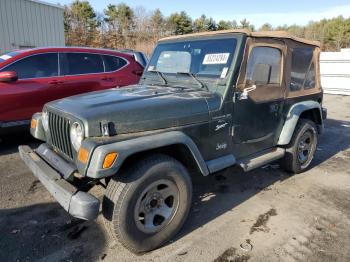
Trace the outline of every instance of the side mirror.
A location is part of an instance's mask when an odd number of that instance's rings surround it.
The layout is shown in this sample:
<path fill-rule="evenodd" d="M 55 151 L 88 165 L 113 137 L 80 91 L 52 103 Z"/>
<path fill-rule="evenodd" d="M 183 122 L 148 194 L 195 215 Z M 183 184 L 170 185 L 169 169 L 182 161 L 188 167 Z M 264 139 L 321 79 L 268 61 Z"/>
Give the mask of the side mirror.
<path fill-rule="evenodd" d="M 265 85 L 269 83 L 270 82 L 271 74 L 271 65 L 265 64 L 255 64 L 254 67 L 254 69 L 252 77 L 252 83 L 260 85 Z"/>
<path fill-rule="evenodd" d="M 0 72 L 0 82 L 14 82 L 18 80 L 18 76 L 16 72 L 12 71 L 3 71 L 5 72 Z"/>

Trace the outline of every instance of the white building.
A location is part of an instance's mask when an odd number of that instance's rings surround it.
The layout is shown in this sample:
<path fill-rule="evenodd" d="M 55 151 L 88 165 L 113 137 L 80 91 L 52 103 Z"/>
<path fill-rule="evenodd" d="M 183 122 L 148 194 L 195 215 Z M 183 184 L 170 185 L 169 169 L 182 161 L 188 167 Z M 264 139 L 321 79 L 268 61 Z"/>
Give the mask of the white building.
<path fill-rule="evenodd" d="M 62 6 L 51 4 L 36 0 L 0 0 L 0 54 L 6 51 L 10 51 L 14 49 L 43 46 L 64 46 L 65 42 L 64 37 L 64 9 Z"/>
<path fill-rule="evenodd" d="M 321 68 L 320 66 L 321 72 L 321 82 L 325 93 L 336 94 L 350 95 L 350 49 L 343 49 L 339 52 L 322 52 L 320 58 Z"/>

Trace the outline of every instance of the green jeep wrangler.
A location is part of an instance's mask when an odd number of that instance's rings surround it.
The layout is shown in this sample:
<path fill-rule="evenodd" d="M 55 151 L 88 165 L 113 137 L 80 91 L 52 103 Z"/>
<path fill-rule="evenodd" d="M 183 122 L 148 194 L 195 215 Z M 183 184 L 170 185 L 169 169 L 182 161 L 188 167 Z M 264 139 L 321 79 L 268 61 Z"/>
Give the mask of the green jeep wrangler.
<path fill-rule="evenodd" d="M 170 37 L 160 40 L 139 84 L 121 89 L 113 89 L 80 95 L 51 102 L 45 105 L 42 113 L 34 114 L 31 124 L 31 134 L 36 138 L 45 142 L 35 149 L 24 146 L 18 147 L 21 157 L 34 174 L 68 213 L 75 217 L 88 220 L 95 219 L 99 214 L 100 200 L 88 192 L 95 186 L 101 186 L 106 190 L 101 205 L 107 231 L 134 253 L 149 251 L 158 247 L 173 238 L 183 225 L 191 207 L 192 193 L 191 174 L 206 176 L 238 164 L 245 172 L 279 160 L 286 171 L 299 174 L 309 168 L 317 147 L 317 135 L 322 132 L 326 111 L 322 106 L 323 93 L 320 82 L 319 43 L 293 37 L 285 32 L 251 32 L 243 30 L 230 30 Z"/>

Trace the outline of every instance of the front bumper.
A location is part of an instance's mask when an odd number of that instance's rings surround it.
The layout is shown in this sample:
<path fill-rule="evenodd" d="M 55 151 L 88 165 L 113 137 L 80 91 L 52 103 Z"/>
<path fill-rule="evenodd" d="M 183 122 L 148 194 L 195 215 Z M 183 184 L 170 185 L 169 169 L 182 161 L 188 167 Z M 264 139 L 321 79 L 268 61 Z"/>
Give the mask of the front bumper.
<path fill-rule="evenodd" d="M 91 220 L 97 218 L 99 211 L 100 201 L 92 195 L 86 192 L 80 191 L 75 187 L 64 179 L 62 177 L 58 172 L 49 165 L 33 150 L 27 146 L 19 146 L 19 152 L 22 159 L 34 174 L 52 195 L 68 213 L 74 217 L 86 220 Z"/>

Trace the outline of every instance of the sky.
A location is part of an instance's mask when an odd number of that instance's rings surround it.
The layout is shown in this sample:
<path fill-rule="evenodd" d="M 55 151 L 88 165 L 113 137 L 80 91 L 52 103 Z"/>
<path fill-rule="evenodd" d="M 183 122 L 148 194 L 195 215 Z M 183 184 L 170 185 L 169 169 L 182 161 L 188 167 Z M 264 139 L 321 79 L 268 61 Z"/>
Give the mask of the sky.
<path fill-rule="evenodd" d="M 269 23 L 275 26 L 287 24 L 288 25 L 296 24 L 301 25 L 305 25 L 310 21 L 317 21 L 326 18 L 332 18 L 341 15 L 345 17 L 350 17 L 350 0 L 295 0 L 291 1 L 275 0 L 266 1 L 256 0 L 223 0 L 219 1 L 205 0 L 150 0 L 146 1 L 138 0 L 124 0 L 125 3 L 134 8 L 141 6 L 145 7 L 149 11 L 159 8 L 163 14 L 167 16 L 174 12 L 185 11 L 194 19 L 205 13 L 206 17 L 211 17 L 218 21 L 222 19 L 227 20 L 235 20 L 238 22 L 245 18 L 253 24 L 258 27 L 265 23 Z M 102 13 L 105 7 L 109 4 L 117 4 L 123 1 L 109 0 L 91 0 L 89 1 L 95 10 Z M 55 4 L 59 3 L 60 5 L 70 4 L 73 0 L 43 0 Z"/>

